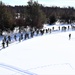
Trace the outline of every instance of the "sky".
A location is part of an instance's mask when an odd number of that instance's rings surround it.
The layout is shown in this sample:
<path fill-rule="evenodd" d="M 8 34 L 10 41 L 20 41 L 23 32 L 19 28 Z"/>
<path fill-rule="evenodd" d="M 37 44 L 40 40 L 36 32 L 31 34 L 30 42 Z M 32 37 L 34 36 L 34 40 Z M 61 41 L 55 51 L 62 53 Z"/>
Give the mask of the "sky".
<path fill-rule="evenodd" d="M 56 6 L 65 7 L 72 6 L 70 7 L 75 7 L 75 0 L 38 0 L 38 4 L 39 3 L 44 5 L 45 6 Z M 20 5 L 27 5 L 27 2 L 30 0 L 0 0 L 1 1 L 5 3 L 7 5 L 13 5 L 11 6 Z M 37 0 L 36 0 L 36 1 L 37 1 Z"/>

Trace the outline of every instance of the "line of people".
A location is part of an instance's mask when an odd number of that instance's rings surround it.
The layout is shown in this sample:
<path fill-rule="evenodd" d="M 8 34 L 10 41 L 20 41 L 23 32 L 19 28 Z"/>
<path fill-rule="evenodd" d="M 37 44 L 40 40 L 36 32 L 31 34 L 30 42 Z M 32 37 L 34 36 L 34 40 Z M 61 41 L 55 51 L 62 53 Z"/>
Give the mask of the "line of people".
<path fill-rule="evenodd" d="M 53 26 L 52 29 L 48 28 L 48 29 L 42 29 L 40 30 L 40 29 L 35 29 L 34 31 L 32 28 L 30 32 L 19 33 L 21 35 L 17 36 L 17 34 L 14 35 L 14 37 L 13 37 L 15 41 L 18 41 L 21 42 L 21 40 L 26 40 L 26 39 L 33 38 L 35 34 L 37 36 L 40 34 L 40 35 L 43 35 L 44 33 L 51 33 L 52 31 L 54 31 L 55 28 Z M 4 36 L 3 40 L 2 40 L 2 47 L 5 48 L 5 45 L 8 47 L 11 42 L 12 39 L 12 36 L 9 35 L 9 36 Z M 66 29 L 66 27 L 63 26 L 62 29 Z M 71 39 L 71 34 L 69 35 L 69 39 Z M 58 27 L 58 29 L 60 31 L 60 26 Z M 69 29 L 69 26 L 68 26 L 68 29 Z M 18 38 L 18 37 L 20 37 Z"/>
<path fill-rule="evenodd" d="M 40 35 L 43 35 L 44 33 L 47 33 L 50 32 L 51 33 L 51 29 L 36 30 L 36 31 L 31 31 L 31 32 L 28 32 L 28 33 L 26 32 L 25 33 L 19 33 L 21 35 L 17 36 L 17 34 L 14 35 L 14 37 L 11 36 L 9 35 L 8 36 L 4 36 L 2 41 L 2 48 L 5 48 L 5 45 L 7 47 L 9 46 L 9 44 L 11 44 L 12 38 L 14 38 L 15 41 L 18 41 L 21 42 L 21 40 L 23 40 L 23 39 L 25 40 L 30 38 L 33 38 L 36 32 L 36 36 L 38 36 L 40 34 Z M 18 38 L 19 37 L 19 38 Z"/>
<path fill-rule="evenodd" d="M 15 41 L 17 41 L 17 39 L 20 43 L 22 39 L 23 40 L 24 39 L 25 40 L 31 38 L 33 38 L 36 32 L 36 36 L 40 35 L 38 34 L 43 35 L 45 33 L 50 33 L 54 30 L 54 26 L 52 29 L 48 28 L 49 29 L 43 29 L 41 30 L 37 29 L 34 31 L 32 30 L 29 32 L 20 33 L 19 38 L 19 39 L 16 38 L 19 37 L 15 34 L 13 38 L 14 38 Z M 2 41 L 2 46 L 4 49 L 6 44 L 7 48 L 11 42 L 12 38 L 12 36 L 8 35 L 10 36 L 4 36 L 4 37 Z M 71 33 L 69 36 L 69 40 L 71 37 Z M 60 31 L 60 27 L 58 27 L 59 29 Z"/>

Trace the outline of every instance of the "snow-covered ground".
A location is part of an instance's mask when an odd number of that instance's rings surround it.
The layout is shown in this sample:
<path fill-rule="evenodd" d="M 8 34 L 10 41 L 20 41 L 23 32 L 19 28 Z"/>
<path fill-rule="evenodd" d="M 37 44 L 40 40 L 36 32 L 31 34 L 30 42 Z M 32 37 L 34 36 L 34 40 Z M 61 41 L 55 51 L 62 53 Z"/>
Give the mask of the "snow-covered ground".
<path fill-rule="evenodd" d="M 4 49 L 3 48 L 0 52 L 0 75 L 74 75 L 75 73 L 75 31 L 68 31 L 66 32 L 58 33 L 58 32 L 55 34 L 45 34 L 42 36 L 35 37 L 21 42 L 20 43 L 16 42 L 12 44 L 8 47 Z M 71 39 L 70 41 L 68 36 L 70 32 L 72 36 Z"/>

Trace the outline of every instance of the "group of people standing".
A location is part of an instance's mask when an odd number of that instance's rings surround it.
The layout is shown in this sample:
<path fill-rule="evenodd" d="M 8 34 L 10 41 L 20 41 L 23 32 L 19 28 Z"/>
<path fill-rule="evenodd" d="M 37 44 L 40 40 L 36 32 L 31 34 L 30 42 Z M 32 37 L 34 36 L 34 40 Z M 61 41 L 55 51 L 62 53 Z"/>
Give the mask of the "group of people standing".
<path fill-rule="evenodd" d="M 16 35 L 18 34 L 14 34 L 14 37 L 13 37 L 16 42 L 18 40 L 20 42 L 22 41 L 20 40 L 25 40 L 31 38 L 33 38 L 36 32 L 36 36 L 40 34 L 41 35 L 43 35 L 45 33 L 51 33 L 52 31 L 53 29 L 54 31 L 54 27 L 51 29 L 47 28 L 49 29 L 45 29 L 39 30 L 39 29 L 34 31 L 32 30 L 29 32 L 19 33 L 19 36 Z M 8 47 L 12 40 L 12 36 L 8 35 L 9 36 L 4 36 L 2 42 L 2 48 L 5 48 L 5 46 Z M 69 34 L 69 41 L 71 38 L 71 34 Z M 60 31 L 60 26 L 59 29 Z"/>
<path fill-rule="evenodd" d="M 25 40 L 31 38 L 33 38 L 35 36 L 33 35 L 38 36 L 39 34 L 42 35 L 45 33 L 46 33 L 50 32 L 51 34 L 51 29 L 42 29 L 44 30 L 39 30 L 33 31 L 33 30 L 29 32 L 17 33 L 20 35 L 14 34 L 14 36 L 8 35 L 9 36 L 4 36 L 2 42 L 2 48 L 8 47 L 10 43 L 11 45 L 12 42 L 13 37 L 15 41 L 17 41 L 21 42 L 21 40 Z"/>
<path fill-rule="evenodd" d="M 8 36 L 4 36 L 2 42 L 2 47 L 5 48 L 5 46 L 8 47 L 12 40 L 12 38 L 9 34 Z M 16 38 L 18 37 L 15 35 L 14 35 L 14 38 L 17 42 Z"/>
<path fill-rule="evenodd" d="M 9 42 L 10 40 L 11 42 L 11 37 L 9 35 L 7 40 L 6 36 L 5 35 L 2 41 L 2 46 L 4 49 L 6 44 L 8 48 Z"/>

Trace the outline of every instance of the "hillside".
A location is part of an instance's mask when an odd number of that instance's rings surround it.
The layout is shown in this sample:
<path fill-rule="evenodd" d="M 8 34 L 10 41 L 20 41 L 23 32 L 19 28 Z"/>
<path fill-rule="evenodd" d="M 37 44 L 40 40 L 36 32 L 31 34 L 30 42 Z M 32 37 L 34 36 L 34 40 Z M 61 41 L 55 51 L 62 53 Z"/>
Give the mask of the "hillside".
<path fill-rule="evenodd" d="M 50 34 L 45 35 L 47 34 L 45 34 L 42 36 L 35 37 L 21 42 L 22 43 L 13 43 L 13 45 L 10 45 L 10 46 L 6 48 L 1 50 L 0 53 L 0 75 L 48 75 L 53 74 L 58 75 L 56 74 L 70 75 L 75 74 L 75 59 L 74 61 L 75 53 L 75 49 L 74 51 L 75 47 L 74 45 L 75 37 L 75 31 L 69 31 L 67 32 L 58 33 Z M 70 33 L 71 33 L 72 36 L 70 41 L 68 35 Z"/>

